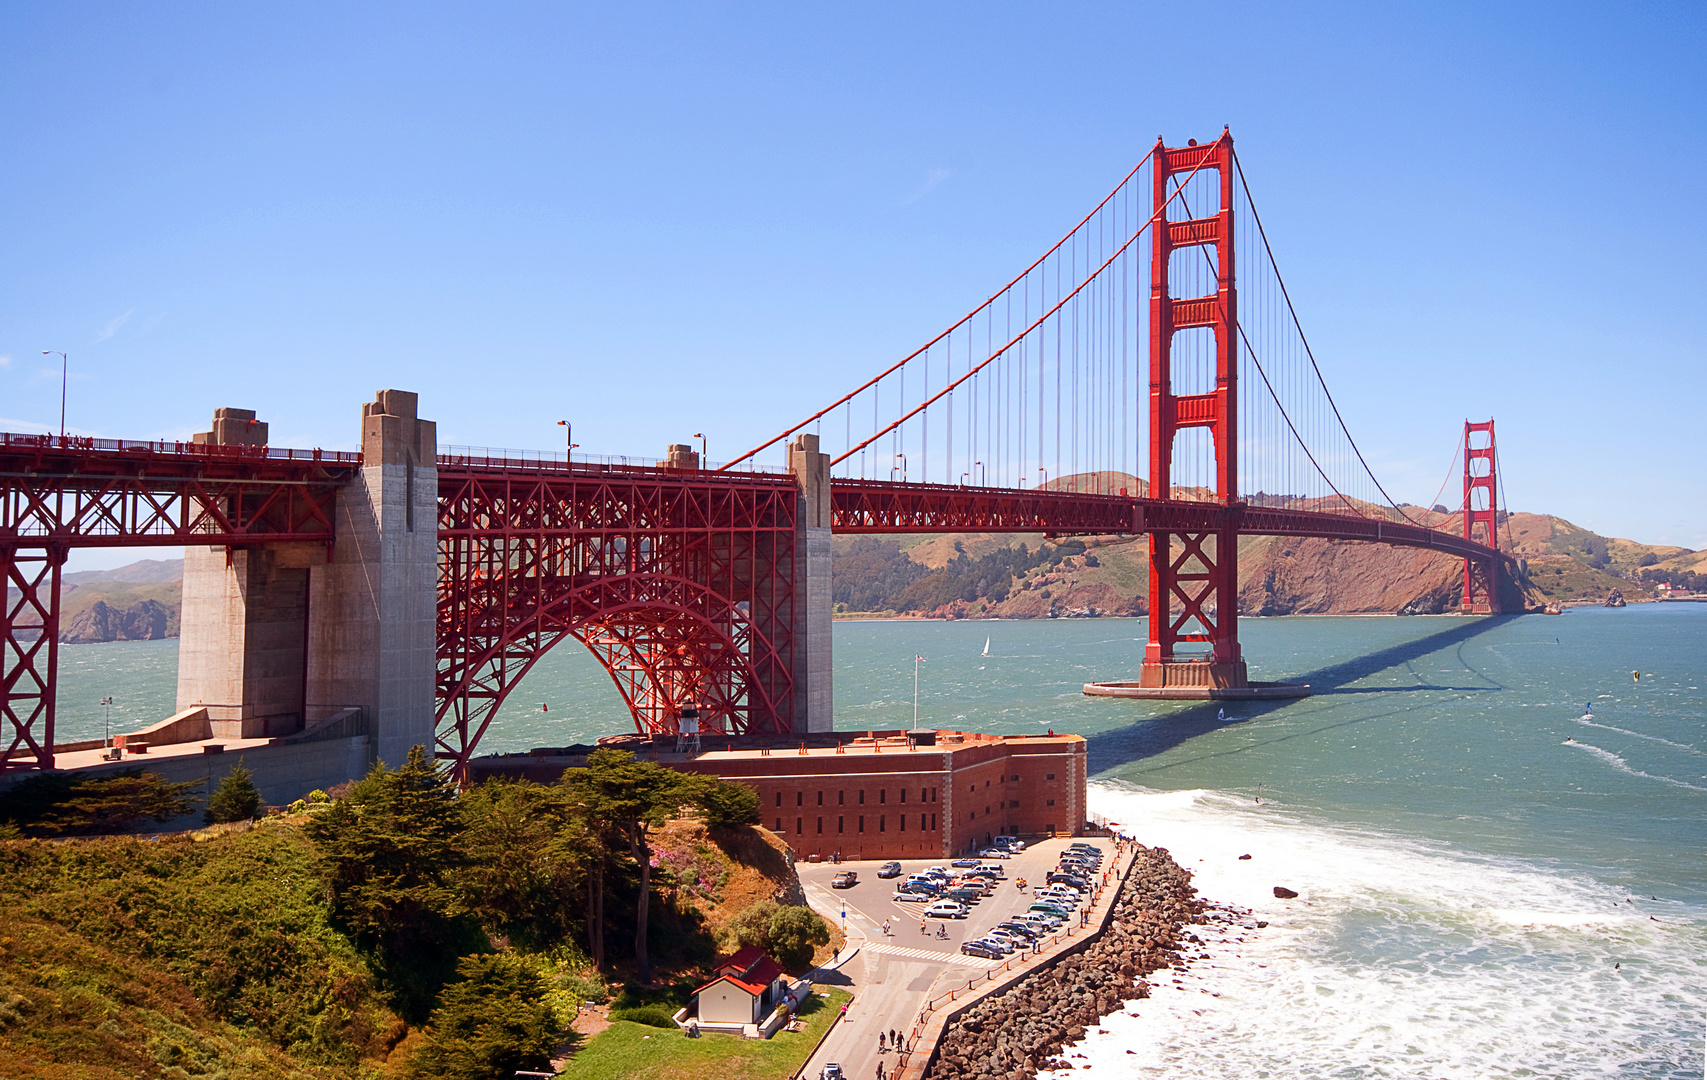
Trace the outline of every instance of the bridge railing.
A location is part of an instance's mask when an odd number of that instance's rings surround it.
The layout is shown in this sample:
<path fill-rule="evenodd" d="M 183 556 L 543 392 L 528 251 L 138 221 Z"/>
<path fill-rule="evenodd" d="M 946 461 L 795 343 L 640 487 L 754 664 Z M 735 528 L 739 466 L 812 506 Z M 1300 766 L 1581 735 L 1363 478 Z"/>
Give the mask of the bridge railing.
<path fill-rule="evenodd" d="M 27 434 L 0 432 L 0 450 L 31 452 L 86 453 L 124 453 L 174 456 L 225 461 L 250 460 L 315 462 L 359 466 L 363 460 L 360 452 L 350 452 L 256 446 L 208 444 L 178 441 L 153 441 L 106 439 L 89 437 Z"/>
<path fill-rule="evenodd" d="M 563 451 L 550 451 L 458 445 L 444 445 L 437 448 L 440 465 L 510 468 L 549 469 L 568 469 L 571 463 Z M 608 469 L 637 469 L 656 470 L 664 465 L 661 455 L 593 454 L 573 454 L 572 465 L 576 467 L 589 466 Z M 785 465 L 744 461 L 729 468 L 731 472 L 774 474 L 788 473 Z M 720 471 L 724 465 L 719 462 L 703 462 L 701 471 Z"/>

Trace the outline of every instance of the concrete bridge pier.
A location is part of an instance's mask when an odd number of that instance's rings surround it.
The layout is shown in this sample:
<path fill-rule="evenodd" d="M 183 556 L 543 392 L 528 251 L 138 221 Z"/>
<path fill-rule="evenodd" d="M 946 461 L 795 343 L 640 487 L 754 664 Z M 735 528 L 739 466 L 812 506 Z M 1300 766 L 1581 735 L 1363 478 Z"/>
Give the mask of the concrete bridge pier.
<path fill-rule="evenodd" d="M 800 486 L 801 497 L 797 512 L 794 597 L 795 623 L 793 640 L 794 730 L 798 732 L 827 732 L 833 730 L 832 598 L 831 587 L 831 522 L 832 506 L 829 455 L 819 452 L 819 435 L 801 434 L 788 446 L 788 467 Z"/>
<path fill-rule="evenodd" d="M 386 389 L 362 409 L 363 468 L 336 498 L 335 542 L 266 544 L 243 548 L 196 547 L 186 548 L 177 704 L 180 711 L 206 705 L 214 738 L 251 738 L 289 735 L 349 708 L 360 708 L 372 756 L 397 766 L 415 743 L 433 748 L 437 533 L 436 425 L 416 417 L 417 394 Z M 219 409 L 211 430 L 196 436 L 197 443 L 265 446 L 268 428 L 249 410 Z"/>
<path fill-rule="evenodd" d="M 316 569 L 310 581 L 307 629 L 307 696 L 312 705 L 362 708 L 378 759 L 396 768 L 415 744 L 434 750 L 438 490 L 436 423 L 417 418 L 418 394 L 386 389 L 362 408 L 361 473 L 339 493 L 331 562 Z"/>

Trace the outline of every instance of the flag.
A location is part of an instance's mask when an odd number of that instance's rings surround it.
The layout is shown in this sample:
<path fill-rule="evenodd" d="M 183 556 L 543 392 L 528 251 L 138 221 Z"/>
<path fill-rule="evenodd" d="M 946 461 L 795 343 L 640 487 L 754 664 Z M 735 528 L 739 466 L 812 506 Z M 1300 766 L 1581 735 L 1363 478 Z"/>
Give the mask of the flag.
<path fill-rule="evenodd" d="M 924 657 L 920 656 L 916 656 L 916 662 L 923 663 L 927 662 Z"/>

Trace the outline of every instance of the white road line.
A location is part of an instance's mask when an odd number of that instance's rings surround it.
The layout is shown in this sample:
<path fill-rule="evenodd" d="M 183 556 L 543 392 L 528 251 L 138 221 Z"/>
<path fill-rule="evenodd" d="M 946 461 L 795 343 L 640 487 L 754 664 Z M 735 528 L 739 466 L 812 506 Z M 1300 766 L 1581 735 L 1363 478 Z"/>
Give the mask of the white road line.
<path fill-rule="evenodd" d="M 863 947 L 869 952 L 920 960 L 980 967 L 994 967 L 1002 962 L 965 954 L 889 944 L 881 942 L 872 942 Z"/>

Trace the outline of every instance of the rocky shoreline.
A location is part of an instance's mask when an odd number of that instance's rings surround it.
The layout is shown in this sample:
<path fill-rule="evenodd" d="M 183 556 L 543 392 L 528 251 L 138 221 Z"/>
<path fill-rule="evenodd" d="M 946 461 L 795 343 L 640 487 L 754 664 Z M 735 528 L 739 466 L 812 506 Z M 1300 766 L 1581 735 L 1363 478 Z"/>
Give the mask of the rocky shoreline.
<path fill-rule="evenodd" d="M 1136 845 L 1135 863 L 1123 885 L 1106 931 L 1083 951 L 1029 977 L 1005 991 L 974 1006 L 948 1029 L 940 1044 L 937 1060 L 927 1075 L 933 1080 L 1029 1080 L 1042 1070 L 1073 1067 L 1060 1056 L 1067 1045 L 1078 1040 L 1103 1017 L 1120 1010 L 1124 1001 L 1149 997 L 1151 984 L 1146 977 L 1168 968 L 1180 972 L 1202 942 L 1187 927 L 1208 923 L 1217 907 L 1197 896 L 1190 873 L 1175 863 L 1166 849 Z M 1228 911 L 1233 918 L 1248 914 Z"/>

